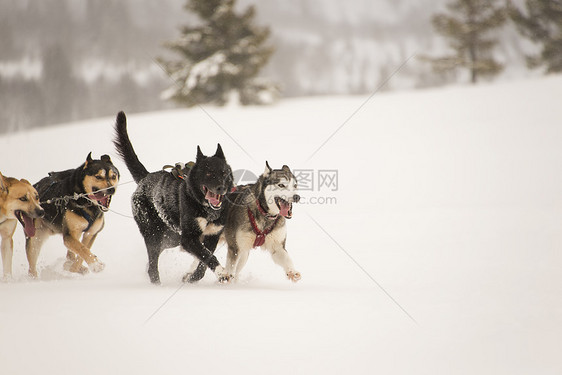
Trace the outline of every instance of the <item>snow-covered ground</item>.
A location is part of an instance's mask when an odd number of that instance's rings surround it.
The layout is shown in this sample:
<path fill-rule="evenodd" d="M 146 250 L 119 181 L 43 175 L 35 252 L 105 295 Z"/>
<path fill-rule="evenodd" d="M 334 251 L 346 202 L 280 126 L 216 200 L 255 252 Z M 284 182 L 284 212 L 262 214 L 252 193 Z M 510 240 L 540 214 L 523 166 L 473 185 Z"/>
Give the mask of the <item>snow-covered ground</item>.
<path fill-rule="evenodd" d="M 305 173 L 314 172 L 314 190 L 301 192 L 307 203 L 296 205 L 288 230 L 288 249 L 303 278 L 297 285 L 289 282 L 264 252 L 254 250 L 238 284 L 219 285 L 211 273 L 197 285 L 182 285 L 180 279 L 193 258 L 175 248 L 163 254 L 160 265 L 163 286 L 150 286 L 145 272 L 146 254 L 143 242 L 130 215 L 129 198 L 135 187 L 127 170 L 115 154 L 111 141 L 113 119 L 109 118 L 0 137 L 1 173 L 37 181 L 49 171 L 77 167 L 91 150 L 96 157 L 109 152 L 122 172 L 122 184 L 106 217 L 106 227 L 94 245 L 94 251 L 107 266 L 103 273 L 78 276 L 61 271 L 65 253 L 60 236 L 52 238 L 41 252 L 39 281 L 28 280 L 22 229 L 15 236 L 14 281 L 0 284 L 0 374 L 343 374 L 559 374 L 562 370 L 562 173 L 562 75 L 519 82 L 424 91 L 377 94 L 365 103 L 367 97 L 312 98 L 284 101 L 273 107 L 191 109 L 129 116 L 129 134 L 140 158 L 151 171 L 177 161 L 193 160 L 198 143 L 210 155 L 220 141 L 232 168 L 261 173 L 266 159 L 274 168 L 286 164 Z M 338 186 L 321 186 L 318 174 L 334 177 L 337 170 Z M 218 250 L 219 260 L 224 263 L 226 250 Z M 346 124 L 318 150 L 335 130 Z"/>

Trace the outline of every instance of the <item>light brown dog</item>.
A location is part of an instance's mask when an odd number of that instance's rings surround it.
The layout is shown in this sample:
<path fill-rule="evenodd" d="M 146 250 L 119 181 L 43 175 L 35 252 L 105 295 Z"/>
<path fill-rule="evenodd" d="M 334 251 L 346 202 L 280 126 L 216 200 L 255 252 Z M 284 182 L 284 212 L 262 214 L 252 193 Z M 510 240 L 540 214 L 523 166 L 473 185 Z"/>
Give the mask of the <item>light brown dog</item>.
<path fill-rule="evenodd" d="M 0 224 L 1 246 L 1 252 L 3 267 L 3 276 L 5 280 L 11 278 L 12 272 L 13 244 L 13 237 L 18 221 L 22 224 L 26 237 L 33 237 L 35 234 L 35 219 L 43 217 L 44 211 L 39 203 L 39 196 L 36 190 L 27 180 L 23 179 L 19 180 L 11 177 L 5 177 L 0 172 Z"/>

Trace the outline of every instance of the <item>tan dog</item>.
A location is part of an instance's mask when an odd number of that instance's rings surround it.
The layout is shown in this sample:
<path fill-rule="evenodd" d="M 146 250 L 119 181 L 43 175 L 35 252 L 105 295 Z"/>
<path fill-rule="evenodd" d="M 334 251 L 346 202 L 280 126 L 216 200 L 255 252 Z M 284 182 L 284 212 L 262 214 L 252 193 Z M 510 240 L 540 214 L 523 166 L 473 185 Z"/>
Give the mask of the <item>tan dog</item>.
<path fill-rule="evenodd" d="M 35 226 L 35 219 L 43 217 L 44 211 L 39 203 L 39 196 L 36 190 L 27 180 L 23 179 L 19 180 L 11 177 L 5 177 L 0 172 L 0 221 L 1 251 L 3 267 L 3 275 L 4 279 L 9 279 L 12 274 L 13 242 L 13 237 L 18 221 L 22 224 L 26 237 L 33 237 L 36 231 Z"/>

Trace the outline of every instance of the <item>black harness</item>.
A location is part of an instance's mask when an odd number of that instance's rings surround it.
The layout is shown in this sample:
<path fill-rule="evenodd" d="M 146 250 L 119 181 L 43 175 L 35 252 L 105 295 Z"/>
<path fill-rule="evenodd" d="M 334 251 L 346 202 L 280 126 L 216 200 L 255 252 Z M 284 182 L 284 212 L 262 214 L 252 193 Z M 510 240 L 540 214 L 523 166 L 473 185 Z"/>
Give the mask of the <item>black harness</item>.
<path fill-rule="evenodd" d="M 174 165 L 175 166 L 170 165 L 166 165 L 161 168 L 165 171 L 167 169 L 171 169 L 170 172 L 174 177 L 175 178 L 179 180 L 186 180 L 187 177 L 189 172 L 195 163 L 191 161 L 185 164 L 180 162 L 179 162 Z"/>
<path fill-rule="evenodd" d="M 69 204 L 73 200 L 75 203 L 74 207 L 67 208 L 72 212 L 84 218 L 88 222 L 88 226 L 86 228 L 83 232 L 87 232 L 91 228 L 93 224 L 97 219 L 99 215 L 94 215 L 94 217 L 83 208 L 93 206 L 93 204 L 87 201 L 85 205 L 78 204 L 78 200 L 84 198 L 70 197 L 62 197 L 58 198 L 54 198 L 44 203 L 51 203 L 58 207 L 57 212 L 57 216 L 64 210 L 64 206 Z M 54 173 L 52 172 L 48 174 L 52 181 L 46 190 L 45 193 L 49 191 L 56 183 L 60 181 L 54 177 Z"/>
<path fill-rule="evenodd" d="M 97 218 L 93 218 L 88 212 L 81 207 L 77 207 L 76 209 L 72 209 L 71 211 L 81 216 L 88 222 L 87 228 L 82 232 L 86 232 L 90 229 Z"/>

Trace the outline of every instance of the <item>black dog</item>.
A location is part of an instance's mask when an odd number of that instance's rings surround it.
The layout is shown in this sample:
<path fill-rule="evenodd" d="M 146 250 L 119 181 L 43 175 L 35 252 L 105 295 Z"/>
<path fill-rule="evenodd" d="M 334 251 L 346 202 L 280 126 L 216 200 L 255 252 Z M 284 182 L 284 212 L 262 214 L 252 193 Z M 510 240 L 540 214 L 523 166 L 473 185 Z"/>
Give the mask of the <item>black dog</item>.
<path fill-rule="evenodd" d="M 188 170 L 184 170 L 185 174 L 178 177 L 164 171 L 149 173 L 139 160 L 128 137 L 125 113 L 121 112 L 117 115 L 115 130 L 116 134 L 115 145 L 138 186 L 132 197 L 132 209 L 135 220 L 146 244 L 148 255 L 148 272 L 151 282 L 157 285 L 160 281 L 158 266 L 159 256 L 164 249 L 179 246 L 190 253 L 216 273 L 220 281 L 225 281 L 227 276 L 217 259 L 213 254 L 224 226 L 226 217 L 223 201 L 225 194 L 232 189 L 233 180 L 231 168 L 227 163 L 220 144 L 214 156 L 210 157 L 204 156 L 198 146 L 195 164 Z M 183 279 L 191 282 L 199 280 L 204 273 L 187 274 Z"/>

